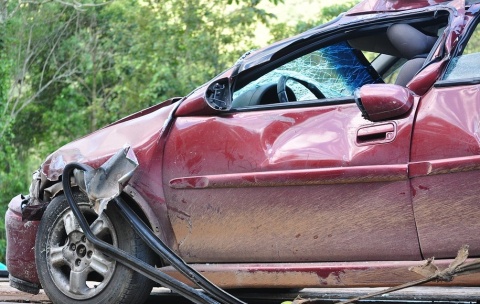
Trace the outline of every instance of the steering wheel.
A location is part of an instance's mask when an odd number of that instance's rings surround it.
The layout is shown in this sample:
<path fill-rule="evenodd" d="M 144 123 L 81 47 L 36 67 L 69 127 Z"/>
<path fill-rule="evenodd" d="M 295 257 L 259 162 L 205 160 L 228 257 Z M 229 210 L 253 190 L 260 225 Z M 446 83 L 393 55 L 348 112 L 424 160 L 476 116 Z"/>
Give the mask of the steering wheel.
<path fill-rule="evenodd" d="M 290 101 L 288 99 L 286 88 L 286 82 L 290 79 L 295 81 L 299 83 L 305 87 L 311 92 L 314 94 L 317 99 L 324 99 L 325 97 L 323 93 L 313 84 L 307 81 L 293 77 L 289 76 L 282 75 L 279 79 L 277 85 L 277 92 L 279 100 L 281 103 Z"/>

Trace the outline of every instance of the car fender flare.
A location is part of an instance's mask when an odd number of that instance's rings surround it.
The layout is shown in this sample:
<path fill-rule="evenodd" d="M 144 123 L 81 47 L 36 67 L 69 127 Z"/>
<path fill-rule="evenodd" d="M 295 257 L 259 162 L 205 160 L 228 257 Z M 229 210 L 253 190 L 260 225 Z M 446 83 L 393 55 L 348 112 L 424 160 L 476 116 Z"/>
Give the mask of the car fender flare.
<path fill-rule="evenodd" d="M 132 205 L 134 211 L 143 219 L 147 221 L 146 224 L 150 226 L 155 235 L 168 245 L 173 250 L 177 251 L 178 245 L 174 236 L 172 228 L 168 219 L 167 209 L 164 203 L 155 204 L 154 208 L 145 200 L 142 194 L 129 185 L 127 185 L 122 193 L 127 202 Z M 63 187 L 60 181 L 50 186 L 44 190 L 48 196 L 47 202 L 40 202 L 32 206 L 28 203 L 22 210 L 18 205 L 18 211 L 22 214 L 24 219 L 29 220 L 39 221 L 43 218 L 43 213 L 46 207 L 53 198 L 64 193 Z M 79 187 L 77 186 L 73 183 L 74 187 Z"/>

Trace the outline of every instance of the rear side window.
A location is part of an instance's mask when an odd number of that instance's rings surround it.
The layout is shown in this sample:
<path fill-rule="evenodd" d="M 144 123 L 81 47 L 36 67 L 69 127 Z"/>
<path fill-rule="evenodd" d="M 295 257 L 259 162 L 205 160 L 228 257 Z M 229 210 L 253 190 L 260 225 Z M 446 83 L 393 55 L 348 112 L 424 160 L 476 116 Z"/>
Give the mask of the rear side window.
<path fill-rule="evenodd" d="M 444 80 L 456 81 L 457 80 L 467 80 L 480 79 L 480 29 L 477 23 L 475 30 L 471 35 L 463 51 L 453 58 L 450 63 L 448 67 L 445 75 Z"/>

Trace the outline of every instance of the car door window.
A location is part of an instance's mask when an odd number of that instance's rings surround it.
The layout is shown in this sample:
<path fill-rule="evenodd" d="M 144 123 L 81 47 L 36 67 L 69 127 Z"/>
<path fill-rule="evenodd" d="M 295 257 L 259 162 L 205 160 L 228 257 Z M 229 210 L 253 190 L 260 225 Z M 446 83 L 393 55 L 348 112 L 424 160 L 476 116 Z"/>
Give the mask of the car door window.
<path fill-rule="evenodd" d="M 444 76 L 444 80 L 456 81 L 457 80 L 471 80 L 476 78 L 480 78 L 480 29 L 477 23 L 476 29 L 472 33 L 467 44 L 462 52 L 453 58 L 450 63 Z"/>
<path fill-rule="evenodd" d="M 351 47 L 345 40 L 338 43 L 319 49 L 286 63 L 275 69 L 252 81 L 245 86 L 235 91 L 233 95 L 233 105 L 237 107 L 276 103 L 280 102 L 278 94 L 279 87 L 283 76 L 286 81 L 286 92 L 289 101 L 300 101 L 337 98 L 352 96 L 355 90 L 365 84 L 384 82 L 366 59 L 362 52 Z"/>

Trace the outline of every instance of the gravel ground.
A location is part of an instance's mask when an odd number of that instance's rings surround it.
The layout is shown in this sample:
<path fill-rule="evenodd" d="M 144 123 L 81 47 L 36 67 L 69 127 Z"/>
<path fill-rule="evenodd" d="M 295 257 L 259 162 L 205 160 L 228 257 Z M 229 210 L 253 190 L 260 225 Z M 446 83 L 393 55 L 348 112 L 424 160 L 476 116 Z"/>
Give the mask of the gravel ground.
<path fill-rule="evenodd" d="M 386 303 L 413 303 L 417 304 L 436 303 L 454 304 L 480 303 L 480 288 L 455 288 L 433 287 L 414 287 L 406 290 L 375 298 L 375 300 L 363 301 L 360 303 L 373 303 L 377 304 Z M 238 291 L 232 292 L 238 297 L 250 304 L 271 303 L 279 304 L 285 300 L 293 300 L 297 295 L 301 295 L 303 299 L 311 298 L 322 299 L 314 303 L 326 304 L 334 303 L 341 299 L 346 299 L 350 297 L 363 295 L 369 292 L 379 290 L 378 288 L 359 288 L 353 289 L 331 288 L 323 289 L 304 289 L 298 292 L 286 292 L 271 290 L 254 290 Z M 0 282 L 0 304 L 5 303 L 51 303 L 48 298 L 42 290 L 37 296 L 22 292 L 10 287 L 7 279 L 1 277 Z M 167 289 L 163 288 L 154 288 L 147 304 L 164 303 L 189 304 L 190 302 L 181 298 Z"/>

